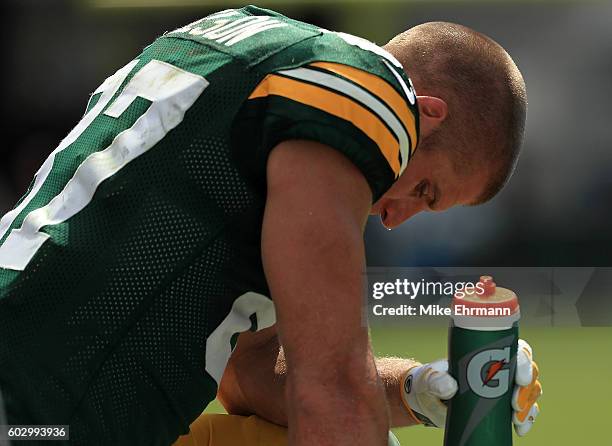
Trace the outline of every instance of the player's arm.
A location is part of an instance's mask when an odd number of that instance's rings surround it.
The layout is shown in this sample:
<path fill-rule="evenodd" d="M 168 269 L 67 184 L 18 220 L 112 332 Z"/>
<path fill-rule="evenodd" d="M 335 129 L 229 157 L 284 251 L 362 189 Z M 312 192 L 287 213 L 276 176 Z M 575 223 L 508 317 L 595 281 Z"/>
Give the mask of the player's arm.
<path fill-rule="evenodd" d="M 287 371 L 286 361 L 276 335 L 275 326 L 256 333 L 249 332 L 241 334 L 222 380 L 218 396 L 229 413 L 244 415 L 256 414 L 265 419 L 283 426 L 287 425 L 287 413 L 284 395 Z M 448 363 L 444 360 L 422 365 L 413 359 L 391 358 L 376 358 L 376 365 L 379 376 L 384 385 L 388 403 L 392 428 L 424 423 L 441 427 L 445 425 L 446 405 L 441 401 L 451 398 L 457 389 L 457 384 L 447 372 Z M 542 392 L 537 365 L 533 362 L 531 347 L 524 341 L 520 339 L 517 360 L 516 384 L 512 402 L 514 411 L 513 422 L 518 435 L 525 435 L 531 428 L 539 411 L 537 400 Z"/>
<path fill-rule="evenodd" d="M 305 141 L 288 141 L 280 144 L 271 152 L 267 165 L 267 200 L 262 233 L 262 253 L 265 272 L 276 307 L 278 335 L 284 349 L 288 370 L 285 389 L 290 444 L 295 445 L 382 445 L 386 443 L 389 422 L 382 385 L 377 375 L 373 356 L 369 344 L 367 329 L 362 318 L 362 275 L 364 268 L 363 230 L 371 203 L 370 188 L 357 168 L 337 151 L 318 143 Z"/>
<path fill-rule="evenodd" d="M 399 83 L 400 73 L 389 72 L 387 63 L 370 54 L 366 68 L 335 63 L 315 63 L 271 73 L 253 90 L 235 122 L 235 145 L 253 151 L 256 146 L 264 156 L 281 141 L 289 141 L 272 150 L 268 165 L 269 200 L 284 200 L 296 208 L 295 223 L 285 223 L 286 237 L 294 246 L 284 245 L 291 255 L 303 256 L 304 247 L 312 251 L 312 261 L 299 257 L 307 265 L 290 266 L 304 285 L 304 290 L 327 304 L 338 304 L 334 311 L 343 311 L 361 325 L 361 285 L 363 265 L 362 228 L 373 197 L 377 199 L 386 191 L 405 167 L 417 141 L 417 108 L 407 95 L 407 82 Z M 261 340 L 266 334 L 242 334 L 226 370 L 219 396 L 234 413 L 256 413 L 265 418 L 283 424 L 287 424 L 287 407 L 279 407 L 278 392 L 283 392 L 284 375 L 275 373 L 279 345 Z M 399 376 L 412 363 L 405 360 L 402 370 L 393 369 L 393 376 L 381 375 L 385 382 L 393 383 L 393 387 L 387 387 L 394 425 L 408 425 L 412 420 L 400 409 Z M 275 206 L 280 219 L 286 219 L 289 206 Z M 368 345 L 364 326 L 359 333 L 361 345 Z M 317 307 L 316 300 L 305 300 L 302 305 Z M 280 254 L 276 259 L 280 267 L 288 267 Z M 274 202 L 269 201 L 267 217 L 271 216 Z M 293 226 L 305 232 L 299 240 Z M 279 274 L 277 287 L 286 279 Z M 272 296 L 278 305 L 279 299 L 272 288 Z M 271 189 L 273 176 L 279 185 Z M 338 253 L 331 252 L 326 245 L 333 246 Z M 291 364 L 291 354 L 287 350 L 287 362 Z M 320 145 L 297 140 L 318 141 Z M 299 289 L 298 281 L 288 283 Z M 352 306 L 345 305 L 350 294 Z M 269 195 L 276 191 L 282 193 L 275 197 Z M 241 382 L 242 386 L 233 386 L 231 382 Z M 342 248 L 343 242 L 352 249 Z M 275 224 L 268 217 L 266 223 Z M 351 273 L 350 280 L 343 278 Z M 390 372 L 388 365 L 383 371 Z"/>
<path fill-rule="evenodd" d="M 225 371 L 219 389 L 218 398 L 229 413 L 239 415 L 248 415 L 255 414 L 278 425 L 287 426 L 287 406 L 285 398 L 285 386 L 287 374 L 286 358 L 276 335 L 276 326 L 257 332 L 246 332 L 241 334 L 235 349 Z M 406 408 L 402 400 L 401 388 L 404 376 L 419 363 L 411 359 L 397 358 L 377 358 L 375 361 L 378 374 L 384 386 L 390 417 L 391 427 L 404 427 L 416 424 L 416 419 Z"/>

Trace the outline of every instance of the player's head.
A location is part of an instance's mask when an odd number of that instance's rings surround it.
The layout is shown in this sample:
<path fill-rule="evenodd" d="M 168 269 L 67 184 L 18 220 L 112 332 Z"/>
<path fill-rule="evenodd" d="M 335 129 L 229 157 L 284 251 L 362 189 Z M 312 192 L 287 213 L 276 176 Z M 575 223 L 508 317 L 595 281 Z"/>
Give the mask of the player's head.
<path fill-rule="evenodd" d="M 457 205 L 472 205 L 488 201 L 502 188 L 512 174 L 522 144 L 526 113 L 526 89 L 521 73 L 505 50 L 491 39 L 464 26 L 442 22 L 432 22 L 417 26 L 395 37 L 384 47 L 406 67 L 418 95 L 420 126 L 420 139 L 418 147 L 406 170 L 392 188 L 373 206 L 373 213 L 380 213 L 386 227 L 394 227 L 422 210 L 442 210 Z"/>

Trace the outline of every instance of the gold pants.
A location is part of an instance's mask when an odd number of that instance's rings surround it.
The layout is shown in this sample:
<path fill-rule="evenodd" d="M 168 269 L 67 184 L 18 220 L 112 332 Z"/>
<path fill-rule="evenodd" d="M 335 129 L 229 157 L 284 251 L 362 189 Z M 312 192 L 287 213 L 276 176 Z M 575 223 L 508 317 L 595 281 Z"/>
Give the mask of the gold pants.
<path fill-rule="evenodd" d="M 245 417 L 241 416 L 218 414 L 203 414 L 191 424 L 189 434 L 180 437 L 173 446 L 287 446 L 287 429 L 268 422 L 256 416 Z"/>

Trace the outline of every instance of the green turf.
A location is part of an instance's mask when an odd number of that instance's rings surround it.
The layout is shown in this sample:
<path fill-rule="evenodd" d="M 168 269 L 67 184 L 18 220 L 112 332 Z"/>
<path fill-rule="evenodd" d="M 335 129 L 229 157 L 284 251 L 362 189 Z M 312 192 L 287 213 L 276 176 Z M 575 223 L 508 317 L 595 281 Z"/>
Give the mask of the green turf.
<path fill-rule="evenodd" d="M 521 336 L 533 345 L 534 359 L 539 363 L 544 392 L 540 403 L 542 411 L 532 431 L 525 438 L 515 438 L 515 446 L 540 446 L 544 445 L 567 446 L 585 445 L 602 446 L 612 444 L 612 439 L 607 431 L 610 423 L 610 403 L 612 399 L 612 328 L 541 328 L 521 329 Z M 414 357 L 422 361 L 428 361 L 446 356 L 447 331 L 438 329 L 374 328 L 371 333 L 375 354 Z M 418 426 L 394 430 L 403 445 L 442 446 L 443 434 L 442 430 Z M 223 409 L 216 400 L 207 408 L 207 412 L 222 413 Z"/>

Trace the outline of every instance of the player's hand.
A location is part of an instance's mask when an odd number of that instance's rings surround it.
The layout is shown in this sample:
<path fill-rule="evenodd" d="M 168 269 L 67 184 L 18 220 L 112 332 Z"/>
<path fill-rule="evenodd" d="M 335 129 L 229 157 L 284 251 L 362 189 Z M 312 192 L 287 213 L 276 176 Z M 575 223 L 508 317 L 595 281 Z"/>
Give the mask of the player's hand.
<path fill-rule="evenodd" d="M 454 396 L 458 388 L 456 380 L 448 374 L 448 360 L 439 360 L 431 363 L 416 366 L 409 370 L 403 381 L 402 392 L 402 398 L 410 413 L 418 422 L 428 426 L 443 427 L 445 423 L 447 408 L 443 400 L 448 400 Z"/>
<path fill-rule="evenodd" d="M 539 412 L 539 407 L 536 401 L 542 393 L 542 386 L 538 379 L 539 373 L 538 365 L 533 361 L 532 347 L 525 341 L 520 338 L 518 342 L 517 361 L 517 366 L 515 378 L 516 383 L 512 398 L 513 416 L 513 422 L 516 433 L 520 436 L 525 435 L 531 428 Z"/>
<path fill-rule="evenodd" d="M 457 382 L 448 372 L 448 360 L 439 360 L 431 363 L 416 366 L 410 369 L 403 382 L 402 391 L 403 400 L 416 420 L 427 426 L 443 427 L 445 423 L 447 408 L 444 401 L 452 398 L 458 390 Z M 523 340 L 519 340 L 517 355 L 517 367 L 515 377 L 515 386 L 512 399 L 513 415 L 512 420 L 516 431 L 519 436 L 525 435 L 531 428 L 539 411 L 539 407 L 536 401 L 542 393 L 542 388 L 538 378 L 538 366 L 532 359 L 532 350 L 528 343 Z"/>

